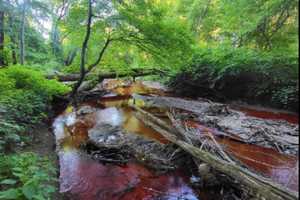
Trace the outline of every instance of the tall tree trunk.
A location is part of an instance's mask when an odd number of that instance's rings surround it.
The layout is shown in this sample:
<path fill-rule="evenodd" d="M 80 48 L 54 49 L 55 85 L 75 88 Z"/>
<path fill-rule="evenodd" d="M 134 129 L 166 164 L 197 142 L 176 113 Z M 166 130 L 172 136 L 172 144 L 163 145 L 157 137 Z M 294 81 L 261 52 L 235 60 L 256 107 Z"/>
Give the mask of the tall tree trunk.
<path fill-rule="evenodd" d="M 18 63 L 17 60 L 17 55 L 15 49 L 13 49 L 12 52 L 12 61 L 13 65 L 16 65 Z"/>
<path fill-rule="evenodd" d="M 58 22 L 54 23 L 56 24 L 53 24 L 51 32 L 51 40 L 52 54 L 56 57 L 57 61 L 58 61 L 63 64 L 63 54 L 62 45 L 60 39 L 60 35 L 58 27 Z M 55 21 L 55 19 L 52 20 Z"/>
<path fill-rule="evenodd" d="M 4 12 L 2 11 L 0 11 L 0 66 L 4 66 L 5 65 L 4 56 Z"/>
<path fill-rule="evenodd" d="M 82 45 L 81 55 L 80 72 L 80 77 L 78 81 L 75 85 L 73 89 L 71 95 L 72 100 L 73 98 L 73 102 L 75 105 L 76 107 L 77 98 L 76 100 L 76 95 L 79 88 L 84 80 L 86 73 L 85 67 L 86 57 L 86 53 L 89 39 L 90 39 L 91 30 L 92 16 L 92 0 L 88 0 L 88 17 L 86 29 L 86 33 L 84 41 Z"/>
<path fill-rule="evenodd" d="M 98 56 L 95 62 L 88 66 L 87 69 L 85 68 L 86 56 L 87 47 L 91 32 L 91 26 L 93 13 L 92 12 L 92 0 L 88 0 L 89 2 L 88 17 L 88 21 L 86 29 L 86 34 L 82 47 L 81 57 L 80 72 L 80 77 L 76 84 L 75 85 L 71 94 L 71 97 L 73 100 L 74 105 L 76 106 L 77 101 L 76 96 L 78 90 L 84 80 L 86 75 L 92 71 L 101 61 L 106 51 L 113 39 L 111 39 L 110 34 L 108 36 L 106 40 L 104 45 L 100 51 Z"/>
<path fill-rule="evenodd" d="M 76 47 L 75 49 L 71 49 L 68 53 L 67 57 L 64 59 L 64 65 L 66 66 L 70 66 L 73 62 L 78 52 L 78 50 Z"/>
<path fill-rule="evenodd" d="M 24 1 L 22 8 L 21 24 L 20 31 L 20 64 L 23 65 L 25 61 L 25 29 L 26 13 L 26 7 L 27 1 L 25 0 Z"/>
<path fill-rule="evenodd" d="M 12 62 L 14 65 L 17 64 L 17 52 L 16 54 L 17 48 L 17 36 L 15 32 L 14 26 L 13 23 L 14 25 L 14 20 L 12 15 L 9 15 L 8 19 L 9 33 L 10 38 L 12 45 L 11 43 L 11 47 L 12 55 L 11 53 L 12 58 Z"/>

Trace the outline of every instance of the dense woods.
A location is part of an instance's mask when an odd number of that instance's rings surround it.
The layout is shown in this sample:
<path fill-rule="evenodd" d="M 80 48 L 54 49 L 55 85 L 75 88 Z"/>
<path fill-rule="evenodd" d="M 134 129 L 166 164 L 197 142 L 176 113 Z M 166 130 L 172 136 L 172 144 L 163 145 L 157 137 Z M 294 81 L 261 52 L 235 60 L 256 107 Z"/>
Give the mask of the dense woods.
<path fill-rule="evenodd" d="M 52 120 L 57 112 L 53 107 L 61 109 L 58 113 L 62 113 L 66 107 L 61 108 L 60 105 L 73 105 L 75 110 L 87 96 L 95 99 L 95 94 L 102 96 L 106 92 L 96 90 L 103 80 L 110 78 L 122 78 L 126 80 L 147 80 L 156 81 L 168 86 L 174 96 L 196 99 L 205 99 L 222 103 L 240 102 L 285 110 L 295 113 L 299 111 L 299 77 L 298 61 L 299 39 L 298 0 L 292 0 L 117 0 L 0 0 L 0 191 L 0 199 L 59 199 L 56 184 L 57 178 L 56 159 L 36 152 L 30 153 L 30 147 L 36 138 L 43 137 L 43 132 L 38 137 L 36 131 L 37 127 Z M 86 92 L 91 89 L 95 91 Z"/>

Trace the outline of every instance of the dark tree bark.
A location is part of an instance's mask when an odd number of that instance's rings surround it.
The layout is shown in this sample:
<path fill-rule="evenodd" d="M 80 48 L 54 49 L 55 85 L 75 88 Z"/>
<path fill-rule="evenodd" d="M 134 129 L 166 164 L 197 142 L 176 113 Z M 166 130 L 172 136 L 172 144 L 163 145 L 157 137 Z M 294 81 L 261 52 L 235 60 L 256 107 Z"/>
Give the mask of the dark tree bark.
<path fill-rule="evenodd" d="M 78 81 L 75 85 L 71 94 L 71 98 L 75 101 L 74 102 L 76 106 L 76 94 L 78 90 L 83 82 L 87 74 L 93 70 L 101 61 L 106 51 L 113 39 L 111 39 L 110 35 L 108 36 L 104 45 L 100 51 L 98 57 L 95 62 L 87 67 L 85 70 L 86 54 L 87 47 L 91 32 L 91 23 L 93 15 L 92 10 L 92 4 L 91 0 L 89 0 L 88 19 L 86 34 L 85 39 L 82 46 L 81 58 L 80 71 L 80 77 Z"/>
<path fill-rule="evenodd" d="M 4 56 L 4 12 L 2 11 L 0 11 L 0 66 L 4 66 L 5 65 Z"/>
<path fill-rule="evenodd" d="M 17 64 L 17 52 L 16 54 L 17 48 L 17 36 L 15 32 L 14 25 L 13 25 L 14 23 L 13 16 L 9 15 L 8 19 L 9 31 L 10 39 L 12 44 L 11 46 L 12 56 L 11 54 L 12 58 L 12 62 L 14 65 Z"/>
<path fill-rule="evenodd" d="M 70 66 L 73 62 L 76 56 L 77 56 L 78 50 L 77 48 L 75 49 L 70 50 L 68 54 L 66 59 L 64 59 L 64 65 L 66 66 Z"/>
<path fill-rule="evenodd" d="M 88 18 L 86 28 L 86 33 L 84 41 L 82 45 L 81 55 L 80 72 L 80 77 L 78 81 L 75 85 L 72 91 L 71 96 L 72 99 L 76 106 L 76 94 L 79 88 L 84 80 L 86 73 L 85 67 L 86 57 L 86 53 L 89 39 L 90 39 L 91 30 L 92 16 L 92 0 L 88 0 Z"/>
<path fill-rule="evenodd" d="M 25 61 L 25 29 L 26 13 L 26 5 L 27 1 L 25 0 L 24 1 L 24 2 L 22 6 L 22 14 L 21 19 L 20 36 L 20 64 L 23 65 Z"/>
<path fill-rule="evenodd" d="M 95 68 L 101 61 L 106 50 L 109 46 L 112 41 L 112 40 L 109 35 L 101 51 L 100 52 L 98 57 L 96 61 L 92 64 L 88 66 L 87 73 L 88 73 L 94 69 L 92 68 Z"/>

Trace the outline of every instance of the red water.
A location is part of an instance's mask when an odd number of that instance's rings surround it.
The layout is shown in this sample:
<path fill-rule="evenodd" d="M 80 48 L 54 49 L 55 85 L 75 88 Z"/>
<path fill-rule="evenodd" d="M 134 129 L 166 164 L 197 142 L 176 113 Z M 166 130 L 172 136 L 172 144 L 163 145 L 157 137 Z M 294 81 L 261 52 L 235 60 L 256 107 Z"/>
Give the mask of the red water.
<path fill-rule="evenodd" d="M 124 130 L 141 135 L 148 138 L 154 139 L 163 143 L 168 142 L 159 133 L 148 127 L 134 116 L 134 111 L 129 108 L 128 104 L 133 103 L 143 106 L 143 102 L 132 102 L 130 96 L 133 92 L 146 93 L 153 91 L 159 94 L 159 91 L 147 89 L 139 83 L 132 88 L 126 86 L 118 87 L 122 82 L 117 81 L 107 82 L 107 89 L 116 93 L 115 95 L 109 95 L 96 101 L 85 103 L 99 109 L 97 112 L 73 119 L 71 113 L 65 113 L 57 118 L 54 124 L 55 132 L 60 148 L 59 154 L 60 168 L 60 191 L 69 195 L 69 199 L 80 200 L 153 200 L 157 199 L 172 200 L 184 199 L 187 200 L 212 200 L 221 199 L 220 195 L 207 190 L 195 192 L 188 184 L 188 177 L 178 171 L 173 173 L 158 176 L 152 171 L 142 166 L 135 163 L 129 163 L 127 166 L 105 165 L 91 159 L 79 152 L 78 147 L 88 139 L 88 130 L 92 128 L 97 123 L 103 121 L 110 124 L 122 126 Z M 291 189 L 298 191 L 298 158 L 283 155 L 274 150 L 253 145 L 250 145 L 238 142 L 239 138 L 235 137 L 231 139 L 224 137 L 225 134 L 215 129 L 211 129 L 202 125 L 189 122 L 188 124 L 198 129 L 200 133 L 210 132 L 215 135 L 218 142 L 225 147 L 226 151 L 235 157 L 251 169 L 261 173 L 270 178 L 276 182 L 284 185 Z M 271 119 L 284 119 L 275 115 L 271 115 L 264 113 L 264 115 L 258 115 L 259 112 L 247 112 L 251 115 Z M 289 121 L 296 122 L 294 118 L 283 118 Z"/>
<path fill-rule="evenodd" d="M 157 175 L 152 171 L 136 163 L 130 163 L 125 166 L 118 166 L 109 164 L 105 165 L 89 158 L 78 150 L 79 146 L 87 140 L 88 136 L 88 131 L 98 123 L 103 122 L 118 126 L 122 126 L 124 130 L 141 135 L 148 138 L 154 139 L 163 143 L 168 142 L 159 133 L 146 126 L 134 116 L 133 111 L 127 106 L 131 100 L 127 97 L 121 97 L 114 95 L 110 95 L 98 101 L 90 102 L 83 105 L 89 105 L 99 108 L 99 111 L 82 116 L 75 116 L 71 109 L 57 118 L 54 123 L 54 129 L 60 148 L 59 154 L 60 170 L 60 192 L 65 193 L 69 199 L 80 200 L 153 200 L 158 199 L 173 200 L 177 199 L 196 200 L 200 199 L 207 200 L 219 199 L 215 193 L 206 191 L 196 192 L 188 185 L 189 178 L 179 171 L 162 175 Z"/>
<path fill-rule="evenodd" d="M 76 150 L 66 151 L 60 154 L 60 181 L 60 191 L 69 194 L 69 199 L 80 200 L 141 200 L 164 199 L 168 200 L 179 199 L 194 200 L 198 199 L 197 195 L 187 184 L 188 179 L 179 172 L 158 176 L 151 171 L 144 167 L 135 163 L 131 163 L 123 167 L 109 164 L 105 165 L 99 163 L 95 161 L 80 155 Z"/>
<path fill-rule="evenodd" d="M 271 178 L 275 182 L 281 184 L 293 190 L 298 191 L 299 182 L 299 178 L 298 169 L 299 165 L 298 158 L 294 156 L 290 156 L 282 154 L 277 151 L 273 149 L 250 144 L 246 144 L 235 140 L 224 137 L 217 137 L 223 134 L 214 129 L 208 128 L 194 122 L 190 122 L 186 124 L 190 124 L 193 128 L 197 128 L 200 134 L 205 134 L 210 133 L 215 136 L 216 141 L 220 144 L 225 147 L 225 151 L 236 158 L 251 169 L 256 171 L 267 177 Z"/>
<path fill-rule="evenodd" d="M 238 111 L 239 110 L 243 112 L 249 116 L 252 116 L 264 119 L 280 120 L 284 120 L 294 124 L 299 124 L 299 116 L 295 114 L 284 113 L 267 111 L 259 110 L 252 109 L 243 107 L 238 107 Z"/>

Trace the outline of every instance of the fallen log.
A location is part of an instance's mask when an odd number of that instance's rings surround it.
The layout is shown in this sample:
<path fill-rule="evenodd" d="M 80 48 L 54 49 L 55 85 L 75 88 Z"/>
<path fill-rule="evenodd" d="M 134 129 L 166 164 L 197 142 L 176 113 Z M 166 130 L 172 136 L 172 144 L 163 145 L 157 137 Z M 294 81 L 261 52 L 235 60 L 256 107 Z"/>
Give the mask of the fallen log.
<path fill-rule="evenodd" d="M 136 77 L 153 75 L 166 74 L 163 71 L 154 69 L 133 69 L 128 72 L 108 72 L 92 73 L 88 74 L 86 78 L 89 79 L 89 77 L 97 77 L 98 80 L 109 79 L 107 78 L 126 77 Z M 47 78 L 50 79 L 56 79 L 62 82 L 65 82 L 76 81 L 80 78 L 80 74 L 56 74 L 52 75 L 48 75 Z"/>
<path fill-rule="evenodd" d="M 208 127 L 215 129 L 217 134 L 233 138 L 239 138 L 240 141 L 247 143 L 255 144 L 259 146 L 276 149 L 277 151 L 292 155 L 297 155 L 299 150 L 299 127 L 300 126 L 283 121 L 261 119 L 245 115 L 244 113 L 230 108 L 225 104 L 215 103 L 204 101 L 187 100 L 185 99 L 173 97 L 154 97 L 138 95 L 132 95 L 136 99 L 140 99 L 152 106 L 167 108 L 174 108 L 186 111 L 195 115 L 193 120 Z"/>
<path fill-rule="evenodd" d="M 271 181 L 248 170 L 236 164 L 231 163 L 223 160 L 213 155 L 209 152 L 204 151 L 182 140 L 177 136 L 178 132 L 177 131 L 174 135 L 173 131 L 170 131 L 169 127 L 165 127 L 165 123 L 161 123 L 162 121 L 151 114 L 137 107 L 133 106 L 133 107 L 138 113 L 136 116 L 141 120 L 148 126 L 152 128 L 160 133 L 167 139 L 171 142 L 177 145 L 190 154 L 196 159 L 200 160 L 208 164 L 213 168 L 218 171 L 230 177 L 245 186 L 250 190 L 252 195 L 259 199 L 276 200 L 294 200 L 298 199 L 298 192 L 295 192 L 276 184 Z"/>

